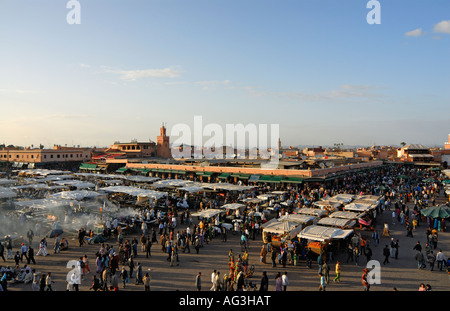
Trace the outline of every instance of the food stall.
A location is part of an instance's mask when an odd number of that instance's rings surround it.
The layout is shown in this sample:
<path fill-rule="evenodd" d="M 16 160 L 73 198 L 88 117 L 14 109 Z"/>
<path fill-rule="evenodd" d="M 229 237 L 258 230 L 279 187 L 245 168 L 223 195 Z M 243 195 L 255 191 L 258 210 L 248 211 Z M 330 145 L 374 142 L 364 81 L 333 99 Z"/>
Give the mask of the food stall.
<path fill-rule="evenodd" d="M 266 243 L 271 242 L 273 247 L 278 247 L 287 240 L 294 238 L 302 229 L 302 225 L 299 222 L 285 221 L 277 219 L 277 220 L 271 222 L 263 228 L 263 242 Z"/>
<path fill-rule="evenodd" d="M 313 225 L 305 228 L 296 236 L 300 239 L 304 239 L 308 241 L 307 247 L 311 249 L 315 254 L 320 254 L 326 246 L 330 243 L 334 241 L 338 241 L 349 238 L 353 233 L 353 229 L 343 229 L 331 227 L 317 225 Z"/>

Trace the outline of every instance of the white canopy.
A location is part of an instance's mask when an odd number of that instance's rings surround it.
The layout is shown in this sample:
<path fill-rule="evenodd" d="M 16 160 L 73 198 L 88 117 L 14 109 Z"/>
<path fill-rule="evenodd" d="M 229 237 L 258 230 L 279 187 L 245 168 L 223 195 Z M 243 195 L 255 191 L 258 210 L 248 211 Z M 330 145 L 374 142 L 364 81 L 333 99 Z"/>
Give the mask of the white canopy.
<path fill-rule="evenodd" d="M 350 203 L 350 204 L 344 206 L 344 210 L 347 211 L 351 211 L 364 212 L 374 208 L 375 206 L 371 204 L 354 203 Z"/>
<path fill-rule="evenodd" d="M 199 192 L 204 190 L 204 188 L 199 186 L 186 186 L 178 188 L 178 190 L 186 191 L 191 193 L 195 192 Z"/>
<path fill-rule="evenodd" d="M 245 203 L 252 203 L 256 204 L 261 202 L 264 201 L 258 198 L 245 198 L 241 200 L 239 200 Z"/>
<path fill-rule="evenodd" d="M 328 200 L 321 200 L 312 203 L 313 206 L 316 206 L 320 208 L 328 207 L 332 207 L 336 209 L 337 209 L 344 204 L 343 203 L 338 201 Z"/>
<path fill-rule="evenodd" d="M 102 179 L 126 179 L 127 177 L 127 176 L 115 174 L 110 174 L 92 173 L 75 173 L 72 175 L 86 177 L 90 177 Z"/>
<path fill-rule="evenodd" d="M 92 188 L 95 187 L 95 184 L 87 182 L 85 182 L 77 180 L 63 180 L 61 181 L 55 181 L 54 183 L 58 185 L 73 186 L 77 188 L 78 189 Z"/>
<path fill-rule="evenodd" d="M 112 186 L 99 189 L 108 192 L 125 193 L 134 196 L 149 197 L 153 198 L 160 199 L 167 196 L 167 193 L 165 192 L 156 191 L 147 189 L 143 189 L 134 187 L 124 186 Z"/>
<path fill-rule="evenodd" d="M 17 180 L 8 179 L 4 178 L 0 178 L 0 185 L 5 185 L 14 184 L 18 182 Z"/>
<path fill-rule="evenodd" d="M 129 176 L 125 176 L 126 179 L 133 182 L 154 182 L 160 180 L 160 178 L 156 177 L 141 176 L 137 175 L 133 175 Z"/>
<path fill-rule="evenodd" d="M 319 225 L 326 226 L 336 227 L 345 228 L 349 228 L 353 227 L 356 223 L 356 220 L 340 218 L 325 217 L 325 218 L 320 219 L 317 224 Z"/>
<path fill-rule="evenodd" d="M 298 234 L 298 237 L 301 238 L 310 240 L 321 241 L 321 242 L 332 239 L 342 239 L 348 237 L 353 231 L 353 229 L 344 230 L 336 228 L 316 225 L 312 225 L 305 228 Z"/>
<path fill-rule="evenodd" d="M 55 198 L 47 198 L 45 199 L 39 199 L 23 201 L 19 201 L 15 202 L 15 205 L 19 207 L 26 208 L 41 209 L 54 208 L 68 206 L 72 203 L 76 203 L 76 201 L 68 200 L 69 199 Z"/>
<path fill-rule="evenodd" d="M 206 209 L 199 212 L 194 213 L 191 215 L 195 217 L 199 217 L 208 218 L 213 217 L 219 214 L 224 212 L 223 210 L 219 209 Z"/>
<path fill-rule="evenodd" d="M 359 213 L 347 211 L 337 211 L 330 214 L 329 217 L 334 218 L 351 219 L 357 219 L 361 214 Z"/>
<path fill-rule="evenodd" d="M 279 218 L 280 221 L 287 221 L 296 223 L 301 224 L 305 224 L 316 219 L 317 217 L 312 215 L 300 214 L 287 214 L 289 215 L 284 215 Z"/>
<path fill-rule="evenodd" d="M 192 181 L 183 180 L 179 179 L 166 179 L 164 180 L 160 180 L 152 184 L 152 187 L 157 187 L 161 188 L 166 187 L 181 187 L 189 185 L 193 183 Z"/>
<path fill-rule="evenodd" d="M 262 200 L 268 200 L 272 197 L 276 197 L 275 196 L 274 194 L 263 194 L 259 195 L 256 197 Z"/>
<path fill-rule="evenodd" d="M 298 214 L 308 215 L 312 215 L 320 217 L 326 214 L 327 213 L 326 211 L 319 208 L 297 208 L 294 212 Z"/>
<path fill-rule="evenodd" d="M 68 171 L 57 170 L 47 169 L 26 169 L 18 171 L 20 174 L 33 175 L 39 175 L 43 176 L 52 175 L 56 175 L 69 174 L 72 172 Z"/>
<path fill-rule="evenodd" d="M 77 190 L 75 191 L 64 191 L 56 193 L 51 195 L 51 197 L 56 198 L 68 199 L 75 200 L 81 200 L 87 198 L 92 198 L 100 196 L 101 194 L 94 191 L 84 190 Z"/>
<path fill-rule="evenodd" d="M 348 203 L 352 201 L 355 197 L 355 195 L 349 194 L 338 194 L 334 196 L 328 199 L 330 200 L 339 201 L 341 202 Z"/>
<path fill-rule="evenodd" d="M 442 171 L 446 176 L 450 177 L 450 169 L 447 169 Z"/>
<path fill-rule="evenodd" d="M 231 184 L 227 183 L 206 183 L 202 185 L 202 187 L 214 190 L 218 190 L 237 191 L 242 191 L 249 190 L 255 188 L 252 186 L 248 186 Z"/>
<path fill-rule="evenodd" d="M 222 205 L 221 208 L 233 210 L 235 210 L 245 206 L 244 204 L 234 203 L 230 203 L 228 204 Z"/>
<path fill-rule="evenodd" d="M 66 187 L 64 186 L 50 186 L 44 183 L 38 183 L 34 184 L 30 184 L 18 186 L 15 186 L 9 187 L 13 190 L 27 189 L 44 190 L 48 190 L 61 189 Z"/>
<path fill-rule="evenodd" d="M 301 231 L 302 227 L 299 223 L 292 222 L 288 221 L 276 221 L 268 225 L 263 228 L 263 232 L 271 233 L 276 234 L 284 234 L 288 233 L 292 237 L 296 235 Z"/>
<path fill-rule="evenodd" d="M 13 198 L 17 196 L 17 194 L 10 188 L 4 187 L 0 187 L 0 199 L 9 198 Z"/>

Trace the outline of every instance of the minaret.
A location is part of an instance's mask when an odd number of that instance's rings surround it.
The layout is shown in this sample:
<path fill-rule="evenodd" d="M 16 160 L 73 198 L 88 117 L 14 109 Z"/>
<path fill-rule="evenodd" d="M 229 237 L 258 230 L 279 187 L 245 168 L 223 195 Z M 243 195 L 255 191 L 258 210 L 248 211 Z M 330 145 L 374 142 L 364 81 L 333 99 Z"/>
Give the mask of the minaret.
<path fill-rule="evenodd" d="M 160 136 L 157 137 L 157 156 L 163 158 L 171 158 L 171 152 L 169 142 L 169 138 L 166 134 L 166 129 L 163 123 L 160 129 Z"/>

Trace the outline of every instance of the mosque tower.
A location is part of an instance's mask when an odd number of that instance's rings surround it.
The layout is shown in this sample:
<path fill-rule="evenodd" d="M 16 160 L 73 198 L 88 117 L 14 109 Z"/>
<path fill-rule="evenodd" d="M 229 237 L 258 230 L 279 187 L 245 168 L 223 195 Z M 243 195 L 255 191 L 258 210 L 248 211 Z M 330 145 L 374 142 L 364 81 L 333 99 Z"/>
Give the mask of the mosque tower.
<path fill-rule="evenodd" d="M 167 159 L 172 157 L 171 154 L 170 146 L 169 141 L 169 136 L 166 135 L 166 128 L 163 123 L 160 129 L 160 136 L 157 137 L 157 156 L 162 158 L 166 158 Z"/>

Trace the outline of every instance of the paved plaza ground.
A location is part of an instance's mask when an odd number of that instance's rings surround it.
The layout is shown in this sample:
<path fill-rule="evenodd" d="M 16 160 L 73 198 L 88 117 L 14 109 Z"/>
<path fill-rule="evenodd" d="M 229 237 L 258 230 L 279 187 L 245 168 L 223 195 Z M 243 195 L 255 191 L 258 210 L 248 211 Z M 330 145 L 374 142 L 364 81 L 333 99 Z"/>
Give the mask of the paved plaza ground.
<path fill-rule="evenodd" d="M 433 291 L 446 291 L 450 289 L 450 279 L 445 267 L 442 272 L 436 269 L 432 272 L 427 268 L 423 270 L 417 269 L 414 246 L 419 240 L 424 247 L 426 242 L 425 225 L 423 224 L 414 231 L 414 238 L 406 237 L 406 231 L 404 226 L 398 223 L 392 224 L 391 213 L 386 211 L 377 216 L 377 228 L 380 235 L 380 244 L 376 247 L 370 242 L 373 252 L 373 258 L 381 263 L 381 284 L 376 284 L 371 287 L 370 291 L 392 291 L 394 287 L 401 291 L 417 291 L 420 283 L 431 284 Z M 149 271 L 152 278 L 151 291 L 195 291 L 195 278 L 198 272 L 202 272 L 202 291 L 209 291 L 211 285 L 210 276 L 214 268 L 222 274 L 228 274 L 228 253 L 231 248 L 237 256 L 240 252 L 239 235 L 228 234 L 226 243 L 219 236 L 203 246 L 197 255 L 192 245 L 190 254 L 180 252 L 179 257 L 180 261 L 179 266 L 170 267 L 166 254 L 162 252 L 159 244 L 154 244 L 152 248 L 152 254 L 151 258 L 146 258 L 139 245 L 139 251 L 134 263 L 141 262 L 144 274 Z M 69 271 L 66 267 L 68 260 L 76 260 L 86 253 L 90 261 L 90 273 L 86 275 L 80 287 L 80 291 L 89 291 L 95 271 L 95 254 L 99 248 L 99 244 L 79 246 L 75 237 L 68 237 L 71 245 L 69 249 L 58 254 L 53 254 L 52 247 L 53 239 L 48 239 L 49 257 L 36 256 L 37 265 L 30 265 L 41 273 L 52 272 L 54 283 L 52 288 L 56 291 L 66 291 L 65 279 Z M 269 290 L 275 291 L 275 276 L 277 272 L 288 272 L 289 282 L 288 291 L 317 291 L 319 286 L 318 267 L 314 261 L 312 268 L 307 268 L 304 260 L 300 261 L 299 266 L 287 265 L 284 269 L 280 264 L 273 268 L 270 262 L 270 253 L 267 257 L 267 265 L 259 262 L 259 253 L 262 243 L 261 235 L 255 240 L 250 240 L 249 263 L 255 265 L 255 274 L 249 280 L 258 285 L 263 271 L 266 271 L 269 278 Z M 354 262 L 346 263 L 346 254 L 339 254 L 342 269 L 341 280 L 339 284 L 332 281 L 335 275 L 334 270 L 335 260 L 330 264 L 330 282 L 327 287 L 327 291 L 363 291 L 361 280 L 362 271 L 366 264 L 366 256 L 361 256 L 359 267 Z M 399 240 L 399 255 L 398 259 L 391 258 L 389 264 L 383 265 L 384 258 L 382 252 L 384 245 L 389 244 L 390 238 L 381 236 L 383 222 L 389 223 L 391 237 Z M 450 255 L 450 232 L 440 232 L 438 246 L 446 256 Z M 144 291 L 143 285 L 136 285 L 133 278 L 124 289 L 120 285 L 120 291 Z M 7 289 L 11 291 L 31 291 L 31 284 L 11 284 Z M 32 246 L 37 250 L 39 240 L 36 236 Z M 126 239 L 131 240 L 135 236 L 139 238 L 139 234 L 134 235 L 125 235 Z M 14 260 L 10 259 L 3 265 L 14 265 Z M 175 231 L 186 229 L 183 225 L 177 227 Z M 115 240 L 111 239 L 107 243 L 116 244 Z M 443 202 L 446 198 L 440 197 L 439 201 Z"/>

